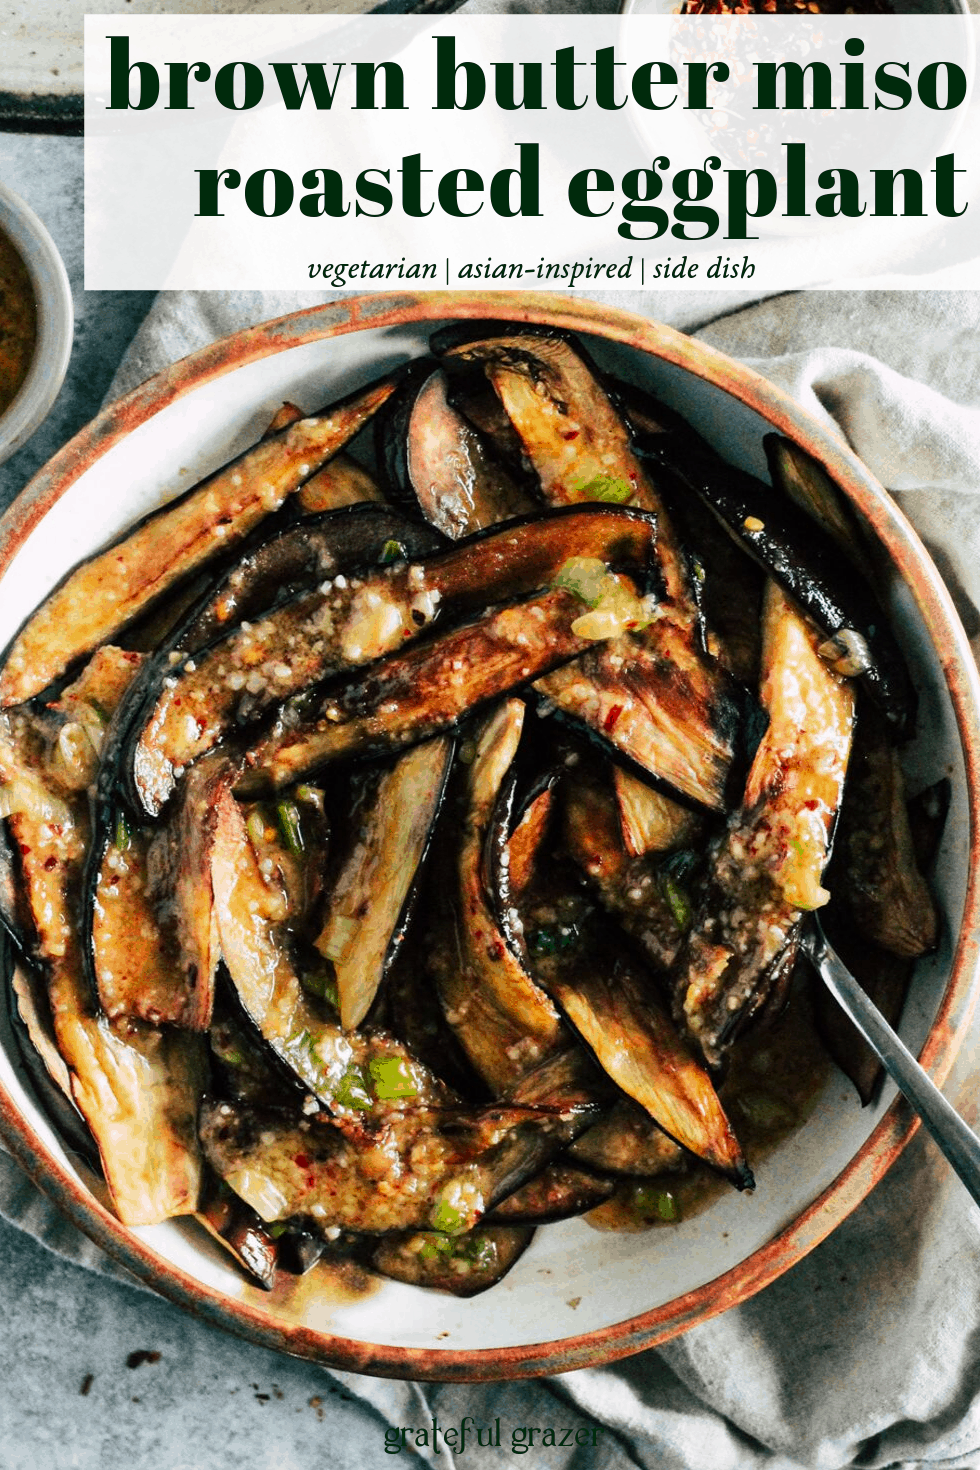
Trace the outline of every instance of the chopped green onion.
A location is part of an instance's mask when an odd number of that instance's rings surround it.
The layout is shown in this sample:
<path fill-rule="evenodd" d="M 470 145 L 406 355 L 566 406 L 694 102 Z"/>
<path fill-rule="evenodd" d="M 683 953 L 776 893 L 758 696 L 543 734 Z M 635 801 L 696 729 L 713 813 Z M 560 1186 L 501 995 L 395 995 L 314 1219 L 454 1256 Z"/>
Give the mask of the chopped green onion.
<path fill-rule="evenodd" d="M 284 1234 L 288 1227 L 286 1222 L 280 1221 L 270 1223 L 266 1228 L 269 1234 L 273 1239 L 278 1239 Z"/>
<path fill-rule="evenodd" d="M 108 725 L 110 718 L 109 714 L 105 707 L 95 698 L 90 696 L 85 700 L 102 725 Z"/>
<path fill-rule="evenodd" d="M 130 848 L 132 840 L 132 831 L 125 813 L 119 810 L 116 816 L 114 839 L 114 845 L 117 850 L 124 851 Z"/>
<path fill-rule="evenodd" d="M 382 1100 L 416 1096 L 419 1090 L 409 1070 L 407 1061 L 403 1058 L 392 1057 L 372 1059 L 367 1066 L 373 1083 L 375 1096 Z"/>
<path fill-rule="evenodd" d="M 552 584 L 556 588 L 569 591 L 590 607 L 596 607 L 602 595 L 602 584 L 609 571 L 607 566 L 601 559 L 586 557 L 573 557 L 566 560 L 559 569 Z"/>
<path fill-rule="evenodd" d="M 681 931 L 685 932 L 690 928 L 693 917 L 693 909 L 689 898 L 686 892 L 669 872 L 661 874 L 661 887 L 675 922 Z"/>
<path fill-rule="evenodd" d="M 496 1245 L 491 1237 L 477 1231 L 460 1241 L 460 1248 L 457 1253 L 478 1267 L 488 1267 L 494 1264 L 497 1256 Z"/>
<path fill-rule="evenodd" d="M 334 1100 L 341 1105 L 363 1111 L 371 1109 L 374 1103 L 369 1089 L 369 1084 L 362 1068 L 355 1064 L 350 1064 L 342 1075 L 334 1091 Z"/>
<path fill-rule="evenodd" d="M 449 1235 L 459 1234 L 464 1228 L 466 1223 L 463 1213 L 444 1199 L 439 1199 L 436 1203 L 433 1213 L 432 1222 L 434 1229 Z"/>
<path fill-rule="evenodd" d="M 300 813 L 295 803 L 288 801 L 282 801 L 277 804 L 276 813 L 279 829 L 290 853 L 294 856 L 301 856 L 306 847 L 302 834 Z"/>
<path fill-rule="evenodd" d="M 246 822 L 246 830 L 253 847 L 260 849 L 265 843 L 267 826 L 266 819 L 261 807 L 256 807 L 250 813 Z"/>
<path fill-rule="evenodd" d="M 580 499 L 622 504 L 630 500 L 633 494 L 633 487 L 625 481 L 617 477 L 599 474 L 588 482 L 575 488 L 575 494 Z"/>
<path fill-rule="evenodd" d="M 570 950 L 574 947 L 579 936 L 576 925 L 555 925 L 541 928 L 533 934 L 530 940 L 531 953 L 537 957 L 547 957 Z"/>
<path fill-rule="evenodd" d="M 389 539 L 383 545 L 380 558 L 381 564 L 388 565 L 397 561 L 406 559 L 406 553 L 404 545 L 396 539 Z"/>
<path fill-rule="evenodd" d="M 327 1002 L 335 1011 L 339 1011 L 339 994 L 336 980 L 324 971 L 316 971 L 309 973 L 301 974 L 301 984 L 307 992 Z"/>
<path fill-rule="evenodd" d="M 318 812 L 323 813 L 325 804 L 325 798 L 323 790 L 306 784 L 301 784 L 295 787 L 294 794 L 298 802 L 314 807 Z"/>
<path fill-rule="evenodd" d="M 443 1235 L 430 1235 L 425 1240 L 419 1251 L 419 1255 L 424 1259 L 431 1260 L 453 1254 L 453 1242 L 450 1237 Z"/>
<path fill-rule="evenodd" d="M 675 1195 L 669 1190 L 656 1188 L 652 1186 L 640 1186 L 635 1190 L 633 1198 L 635 1209 L 646 1218 L 658 1218 L 667 1223 L 675 1223 L 681 1219 L 680 1207 Z"/>

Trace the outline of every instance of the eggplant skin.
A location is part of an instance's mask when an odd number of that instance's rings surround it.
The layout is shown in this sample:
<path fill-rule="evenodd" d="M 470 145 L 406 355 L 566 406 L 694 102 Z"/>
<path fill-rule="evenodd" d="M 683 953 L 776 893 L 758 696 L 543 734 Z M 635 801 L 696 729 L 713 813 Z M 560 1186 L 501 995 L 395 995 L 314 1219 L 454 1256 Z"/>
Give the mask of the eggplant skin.
<path fill-rule="evenodd" d="M 860 576 L 825 529 L 798 509 L 790 498 L 720 458 L 705 446 L 696 449 L 686 446 L 679 458 L 665 452 L 660 462 L 675 473 L 682 487 L 700 495 L 734 536 L 801 607 L 830 641 L 841 640 L 841 653 L 859 660 L 853 670 L 882 714 L 894 743 L 901 744 L 914 734 L 917 699 L 908 668 L 872 586 Z"/>

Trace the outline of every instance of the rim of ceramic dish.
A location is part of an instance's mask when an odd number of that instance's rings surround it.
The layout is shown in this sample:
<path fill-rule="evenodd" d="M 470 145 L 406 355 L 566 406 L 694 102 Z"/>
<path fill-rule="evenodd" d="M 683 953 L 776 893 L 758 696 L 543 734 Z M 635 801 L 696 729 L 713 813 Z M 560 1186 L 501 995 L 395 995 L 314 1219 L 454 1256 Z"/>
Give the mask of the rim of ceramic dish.
<path fill-rule="evenodd" d="M 0 229 L 8 236 L 27 268 L 34 291 L 37 315 L 37 339 L 33 356 L 25 379 L 7 410 L 0 418 L 0 463 L 21 447 L 40 425 L 52 407 L 64 381 L 73 342 L 74 313 L 71 289 L 64 263 L 45 225 L 29 206 L 13 191 L 0 183 Z"/>
<path fill-rule="evenodd" d="M 365 296 L 321 305 L 244 330 L 176 363 L 105 409 L 37 474 L 0 522 L 0 574 L 45 513 L 88 468 L 133 429 L 176 400 L 218 377 L 282 350 L 370 328 L 398 327 L 436 320 L 490 318 L 554 326 L 593 335 L 652 354 L 718 387 L 762 415 L 772 426 L 806 446 L 848 493 L 882 542 L 911 592 L 941 663 L 963 751 L 970 822 L 970 856 L 962 925 L 943 999 L 919 1057 L 939 1086 L 948 1073 L 971 1020 L 980 976 L 980 880 L 977 869 L 980 816 L 980 683 L 965 634 L 941 578 L 910 524 L 834 430 L 818 423 L 796 401 L 752 370 L 669 327 L 596 302 L 546 294 L 518 293 L 403 293 Z M 0 1086 L 0 1134 L 33 1179 L 80 1229 L 144 1281 L 191 1313 L 258 1343 L 331 1366 L 380 1376 L 448 1381 L 489 1380 L 551 1374 L 605 1363 L 658 1344 L 749 1298 L 812 1250 L 862 1201 L 903 1150 L 919 1125 L 907 1105 L 897 1098 L 851 1162 L 816 1200 L 777 1235 L 726 1273 L 662 1306 L 586 1335 L 492 1350 L 464 1351 L 383 1347 L 294 1324 L 277 1324 L 259 1309 L 234 1301 L 161 1258 L 123 1225 L 55 1158 L 4 1087 Z"/>

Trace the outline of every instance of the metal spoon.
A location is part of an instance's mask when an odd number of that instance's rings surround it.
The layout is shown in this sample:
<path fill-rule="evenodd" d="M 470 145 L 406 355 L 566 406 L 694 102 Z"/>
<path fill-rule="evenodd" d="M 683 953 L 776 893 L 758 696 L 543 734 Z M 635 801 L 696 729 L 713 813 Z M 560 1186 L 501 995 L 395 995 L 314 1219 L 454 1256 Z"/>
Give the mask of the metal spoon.
<path fill-rule="evenodd" d="M 945 1099 L 843 963 L 827 939 L 816 916 L 812 916 L 803 936 L 802 946 L 833 996 L 881 1060 L 886 1070 L 915 1110 L 925 1126 L 976 1202 L 980 1205 L 980 1140 Z"/>

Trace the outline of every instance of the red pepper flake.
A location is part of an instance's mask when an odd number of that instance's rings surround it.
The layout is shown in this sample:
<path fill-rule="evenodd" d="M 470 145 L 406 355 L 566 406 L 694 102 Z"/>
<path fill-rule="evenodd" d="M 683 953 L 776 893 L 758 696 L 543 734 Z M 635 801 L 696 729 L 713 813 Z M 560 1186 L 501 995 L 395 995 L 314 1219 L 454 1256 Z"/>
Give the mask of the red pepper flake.
<path fill-rule="evenodd" d="M 580 434 L 579 430 L 575 429 L 571 430 L 562 431 L 562 438 L 566 441 L 572 441 L 578 438 Z"/>
<path fill-rule="evenodd" d="M 611 731 L 622 714 L 624 706 L 621 704 L 616 704 L 611 707 L 603 722 L 603 730 L 607 732 Z"/>
<path fill-rule="evenodd" d="M 154 1364 L 160 1361 L 161 1355 L 160 1351 L 143 1349 L 130 1352 L 126 1359 L 126 1368 L 135 1369 L 145 1364 Z"/>
<path fill-rule="evenodd" d="M 57 859 L 54 855 L 50 855 L 45 861 L 43 865 L 45 871 L 51 872 L 57 865 Z"/>
<path fill-rule="evenodd" d="M 806 810 L 813 811 L 817 810 L 820 804 L 817 799 L 809 799 L 804 804 Z"/>
<path fill-rule="evenodd" d="M 294 1163 L 301 1169 L 309 1169 L 311 1166 L 311 1160 L 304 1154 L 299 1152 L 294 1158 Z"/>
<path fill-rule="evenodd" d="M 19 849 L 22 856 L 27 857 L 31 852 L 31 848 L 24 843 L 19 844 Z"/>

